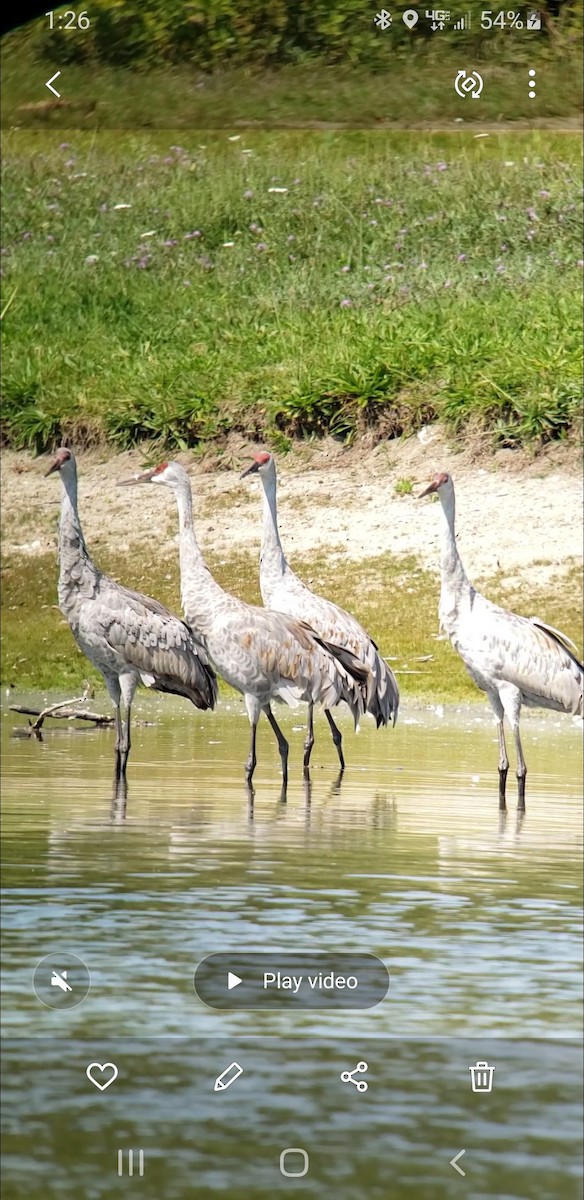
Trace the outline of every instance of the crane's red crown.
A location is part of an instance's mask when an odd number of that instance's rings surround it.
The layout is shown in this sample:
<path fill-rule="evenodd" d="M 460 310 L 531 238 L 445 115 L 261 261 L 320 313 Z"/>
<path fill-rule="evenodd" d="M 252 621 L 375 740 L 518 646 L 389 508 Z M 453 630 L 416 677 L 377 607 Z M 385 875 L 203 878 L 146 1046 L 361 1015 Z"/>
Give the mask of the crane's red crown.
<path fill-rule="evenodd" d="M 418 498 L 422 498 L 433 493 L 437 493 L 440 487 L 449 482 L 449 475 L 444 472 L 435 474 L 431 481 L 418 496 Z"/>
<path fill-rule="evenodd" d="M 168 468 L 168 462 L 164 462 L 158 466 L 152 473 L 153 476 L 159 475 Z"/>
<path fill-rule="evenodd" d="M 53 463 L 45 474 L 46 477 L 55 471 L 59 470 L 65 462 L 71 459 L 71 452 L 65 447 L 61 447 L 57 452 Z"/>
<path fill-rule="evenodd" d="M 265 451 L 262 451 L 255 455 L 254 460 L 259 466 L 264 465 L 268 463 L 271 458 L 271 454 Z"/>

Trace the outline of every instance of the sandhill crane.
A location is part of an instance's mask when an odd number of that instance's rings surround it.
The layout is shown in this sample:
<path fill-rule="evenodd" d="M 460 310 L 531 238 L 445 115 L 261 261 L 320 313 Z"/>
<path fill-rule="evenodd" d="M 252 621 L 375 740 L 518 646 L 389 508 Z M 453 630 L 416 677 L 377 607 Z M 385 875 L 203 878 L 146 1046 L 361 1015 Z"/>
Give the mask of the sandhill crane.
<path fill-rule="evenodd" d="M 421 493 L 419 498 L 437 492 L 442 508 L 440 626 L 459 653 L 471 676 L 480 689 L 486 692 L 497 722 L 499 743 L 499 807 L 504 811 L 508 760 L 505 742 L 504 717 L 509 721 L 514 735 L 517 759 L 518 808 L 524 810 L 526 769 L 519 732 L 521 706 L 540 707 L 582 716 L 584 669 L 571 650 L 577 649 L 565 635 L 537 618 L 521 617 L 494 604 L 476 592 L 468 580 L 457 549 L 455 533 L 455 494 L 452 479 L 447 473 L 438 473 Z"/>
<path fill-rule="evenodd" d="M 61 447 L 46 475 L 59 471 L 62 485 L 62 497 L 59 530 L 59 608 L 68 621 L 77 644 L 102 675 L 115 709 L 116 734 L 115 753 L 115 780 L 124 780 L 130 745 L 131 706 L 136 688 L 140 682 L 153 690 L 185 696 L 199 709 L 214 708 L 217 696 L 217 682 L 204 648 L 187 624 L 155 600 L 121 586 L 100 571 L 91 558 L 85 543 L 78 512 L 76 463 L 73 452 Z M 121 704 L 125 706 L 125 722 L 122 721 Z"/>
<path fill-rule="evenodd" d="M 277 516 L 277 481 L 275 461 L 270 453 L 263 451 L 256 455 L 252 463 L 243 473 L 241 479 L 257 472 L 263 486 L 263 527 L 260 560 L 260 588 L 264 605 L 305 621 L 324 639 L 346 648 L 370 668 L 369 688 L 366 699 L 366 710 L 375 718 L 377 726 L 387 725 L 390 719 L 395 724 L 399 703 L 399 692 L 396 680 L 390 668 L 381 656 L 375 643 L 353 616 L 335 604 L 312 592 L 291 569 L 285 557 L 279 534 Z M 304 769 L 308 770 L 314 740 L 313 723 L 313 705 L 309 703 L 307 736 L 304 746 Z M 342 772 L 345 767 L 341 734 L 328 709 L 326 715 L 339 758 Z"/>
<path fill-rule="evenodd" d="M 170 462 L 121 482 L 125 484 L 149 482 L 166 486 L 174 493 L 179 515 L 179 546 L 182 606 L 186 619 L 195 625 L 216 670 L 230 685 L 243 694 L 251 727 L 250 749 L 245 771 L 250 786 L 256 764 L 256 733 L 260 714 L 264 712 L 275 734 L 282 763 L 283 794 L 287 784 L 288 743 L 271 711 L 271 700 L 281 700 L 294 707 L 300 701 L 321 705 L 327 710 L 343 698 L 348 703 L 355 721 L 362 715 L 369 682 L 369 669 L 344 648 L 333 645 L 321 638 L 305 623 L 283 614 L 244 603 L 224 590 L 212 576 L 204 560 L 195 535 L 190 481 L 184 469 L 177 462 Z"/>

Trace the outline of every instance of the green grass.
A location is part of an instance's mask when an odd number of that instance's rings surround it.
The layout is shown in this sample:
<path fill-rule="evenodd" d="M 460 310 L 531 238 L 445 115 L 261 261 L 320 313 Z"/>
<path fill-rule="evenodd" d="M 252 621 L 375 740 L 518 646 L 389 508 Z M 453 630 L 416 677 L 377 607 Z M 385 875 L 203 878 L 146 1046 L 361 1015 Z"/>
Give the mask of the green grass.
<path fill-rule="evenodd" d="M 107 130 L 172 129 L 178 133 L 195 129 L 288 128 L 335 125 L 351 129 L 375 127 L 379 122 L 391 128 L 443 127 L 458 119 L 468 123 L 499 122 L 502 116 L 509 122 L 577 119 L 581 111 L 582 93 L 580 45 L 566 60 L 550 61 L 524 48 L 507 63 L 478 61 L 486 83 L 479 105 L 458 97 L 452 84 L 460 67 L 461 53 L 451 51 L 438 57 L 410 55 L 375 73 L 368 68 L 309 64 L 264 71 L 233 67 L 209 76 L 180 66 L 141 72 L 117 68 L 64 65 L 61 86 L 66 106 L 51 108 L 51 97 L 42 84 L 63 64 L 50 62 L 35 64 L 15 58 L 4 59 L 3 127 L 51 128 L 64 131 L 91 129 Z M 530 101 L 526 84 L 527 67 L 539 65 L 537 98 Z"/>
<path fill-rule="evenodd" d="M 342 440 L 398 436 L 438 416 L 456 433 L 485 429 L 494 445 L 536 444 L 567 435 L 577 425 L 581 402 L 581 167 L 579 138 L 545 133 L 497 135 L 478 140 L 469 135 L 254 133 L 233 141 L 225 133 L 190 134 L 178 148 L 172 135 L 72 135 L 64 146 L 58 133 L 18 133 L 4 138 L 4 435 L 10 444 L 42 451 L 67 438 L 82 446 L 105 441 L 122 448 L 151 437 L 172 449 L 219 444 L 233 431 L 287 447 L 290 439 L 331 434 Z"/>
<path fill-rule="evenodd" d="M 469 701 L 480 697 L 450 643 L 437 639 L 439 574 L 422 569 L 414 557 L 382 555 L 343 571 L 322 553 L 308 560 L 294 559 L 295 568 L 315 589 L 355 613 L 378 642 L 381 652 L 390 659 L 404 697 L 445 702 Z M 2 684 L 17 691 L 63 689 L 76 693 L 85 679 L 102 680 L 77 648 L 67 625 L 56 607 L 57 565 L 53 554 L 36 557 L 15 557 L 3 568 Z M 508 591 L 500 578 L 480 584 L 489 597 L 527 615 L 536 613 L 581 642 L 582 579 L 580 570 L 575 566 L 562 575 L 556 588 Z M 144 555 L 136 551 L 125 556 L 104 552 L 98 554 L 100 565 L 121 581 L 161 600 L 179 612 L 178 561 L 168 561 L 163 575 L 153 566 L 144 567 Z M 209 564 L 220 583 L 246 601 L 260 604 L 257 555 L 231 555 L 228 563 L 209 555 Z"/>

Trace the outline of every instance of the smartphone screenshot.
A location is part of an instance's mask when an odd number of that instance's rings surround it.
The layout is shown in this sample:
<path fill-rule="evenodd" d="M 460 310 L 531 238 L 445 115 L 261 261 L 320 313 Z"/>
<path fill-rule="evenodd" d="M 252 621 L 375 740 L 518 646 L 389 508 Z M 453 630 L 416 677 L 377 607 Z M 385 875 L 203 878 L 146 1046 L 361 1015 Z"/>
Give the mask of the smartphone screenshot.
<path fill-rule="evenodd" d="M 582 1195 L 582 5 L 560 0 L 491 8 L 476 0 L 449 9 L 347 1 L 83 0 L 84 9 L 29 4 L 2 22 L 2 784 L 2 1194 L 5 1200 L 273 1200 L 578 1200 Z"/>

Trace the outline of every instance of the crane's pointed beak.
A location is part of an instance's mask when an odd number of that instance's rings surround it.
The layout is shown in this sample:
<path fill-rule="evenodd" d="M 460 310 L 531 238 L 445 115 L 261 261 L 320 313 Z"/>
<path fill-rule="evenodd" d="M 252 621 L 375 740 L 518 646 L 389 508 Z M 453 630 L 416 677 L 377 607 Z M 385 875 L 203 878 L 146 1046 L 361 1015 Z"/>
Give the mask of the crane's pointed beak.
<path fill-rule="evenodd" d="M 44 474 L 45 479 L 46 478 L 56 471 L 60 469 L 61 463 L 57 458 Z"/>
<path fill-rule="evenodd" d="M 420 492 L 419 492 L 416 498 L 419 499 L 424 498 L 424 497 L 437 492 L 437 485 L 435 480 L 433 480 Z"/>
<path fill-rule="evenodd" d="M 116 486 L 131 486 L 151 482 L 156 469 L 157 468 L 152 468 L 152 469 L 141 473 L 137 473 L 128 479 L 117 481 Z"/>
<path fill-rule="evenodd" d="M 248 468 L 241 473 L 240 478 L 243 479 L 253 473 L 257 473 L 259 469 L 260 464 L 254 460 Z"/>

